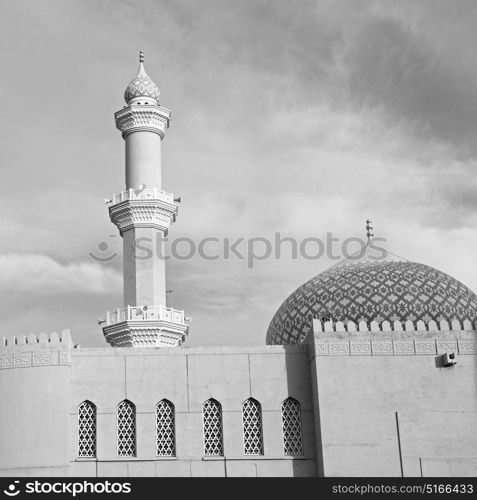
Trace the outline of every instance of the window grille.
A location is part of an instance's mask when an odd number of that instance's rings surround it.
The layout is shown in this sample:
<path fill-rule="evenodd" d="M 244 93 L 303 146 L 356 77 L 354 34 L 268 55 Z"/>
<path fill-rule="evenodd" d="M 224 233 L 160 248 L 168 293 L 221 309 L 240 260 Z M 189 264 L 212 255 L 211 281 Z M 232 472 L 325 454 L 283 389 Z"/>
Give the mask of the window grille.
<path fill-rule="evenodd" d="M 204 443 L 204 455 L 223 456 L 223 439 L 222 416 L 222 411 L 220 403 L 214 399 L 210 399 L 203 404 L 203 421 Z"/>
<path fill-rule="evenodd" d="M 156 454 L 159 456 L 175 456 L 175 415 L 174 406 L 169 400 L 163 399 L 156 406 Z"/>
<path fill-rule="evenodd" d="M 85 401 L 78 407 L 78 457 L 96 457 L 96 407 L 91 401 Z"/>
<path fill-rule="evenodd" d="M 123 400 L 118 406 L 117 413 L 117 436 L 118 456 L 123 457 L 127 457 L 136 456 L 136 412 L 134 404 L 127 400 Z"/>
<path fill-rule="evenodd" d="M 243 402 L 242 409 L 243 428 L 244 448 L 245 455 L 263 455 L 263 449 L 262 427 L 261 408 L 259 402 L 251 398 Z"/>
<path fill-rule="evenodd" d="M 303 455 L 302 429 L 301 426 L 301 412 L 300 403 L 296 400 L 292 398 L 287 398 L 282 405 L 283 442 L 284 446 L 284 453 L 287 455 Z"/>

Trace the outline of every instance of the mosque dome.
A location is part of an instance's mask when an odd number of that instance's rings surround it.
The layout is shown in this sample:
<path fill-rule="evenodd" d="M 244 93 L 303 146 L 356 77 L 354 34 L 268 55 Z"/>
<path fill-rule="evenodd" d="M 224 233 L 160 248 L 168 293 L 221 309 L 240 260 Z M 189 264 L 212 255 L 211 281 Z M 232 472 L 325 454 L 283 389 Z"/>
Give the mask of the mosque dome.
<path fill-rule="evenodd" d="M 139 55 L 139 61 L 140 63 L 137 75 L 134 78 L 128 85 L 124 94 L 124 98 L 127 104 L 159 104 L 160 94 L 159 88 L 157 86 L 145 71 L 144 64 L 144 55 L 142 50 Z"/>
<path fill-rule="evenodd" d="M 266 340 L 267 344 L 296 344 L 302 342 L 310 328 L 312 318 L 336 321 L 371 322 L 416 321 L 421 320 L 425 322 L 457 319 L 461 322 L 467 320 L 474 321 L 477 316 L 477 296 L 462 283 L 445 273 L 426 265 L 400 259 L 370 260 L 368 257 L 354 261 L 346 260 L 319 274 L 302 285 L 288 297 L 275 314 L 268 329 Z"/>

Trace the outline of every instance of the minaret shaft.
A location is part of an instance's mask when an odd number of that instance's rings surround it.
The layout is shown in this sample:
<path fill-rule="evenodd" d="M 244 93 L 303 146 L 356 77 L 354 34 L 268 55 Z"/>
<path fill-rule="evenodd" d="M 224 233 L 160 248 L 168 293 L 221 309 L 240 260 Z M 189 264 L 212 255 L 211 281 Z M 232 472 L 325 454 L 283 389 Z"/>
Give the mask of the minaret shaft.
<path fill-rule="evenodd" d="M 149 227 L 134 227 L 123 233 L 123 256 L 124 306 L 137 305 L 157 306 L 161 305 L 166 306 L 166 286 L 163 235 L 162 231 Z"/>
<path fill-rule="evenodd" d="M 137 189 L 142 185 L 149 189 L 154 188 L 161 190 L 162 186 L 161 136 L 156 133 L 148 131 L 136 131 L 125 136 L 125 173 L 126 189 Z"/>
<path fill-rule="evenodd" d="M 132 227 L 123 234 L 123 262 L 124 306 L 138 305 L 157 306 L 161 305 L 166 306 L 166 290 L 165 261 L 163 257 L 163 243 L 164 231 L 153 227 Z M 161 157 L 161 148 L 162 136 L 154 132 L 146 130 L 139 130 L 128 134 L 125 138 L 125 168 L 126 190 L 132 189 L 136 190 L 151 189 L 161 190 L 162 186 Z"/>

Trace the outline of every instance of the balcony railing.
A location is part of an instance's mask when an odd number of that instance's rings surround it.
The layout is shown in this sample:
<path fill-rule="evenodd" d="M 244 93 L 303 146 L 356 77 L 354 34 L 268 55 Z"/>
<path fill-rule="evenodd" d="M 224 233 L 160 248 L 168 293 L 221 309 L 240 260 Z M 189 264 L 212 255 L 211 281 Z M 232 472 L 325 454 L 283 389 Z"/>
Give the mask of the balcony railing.
<path fill-rule="evenodd" d="M 172 193 L 168 193 L 154 188 L 155 189 L 129 189 L 113 196 L 112 203 L 115 204 L 128 200 L 158 199 L 170 203 L 174 203 L 174 197 Z"/>
<path fill-rule="evenodd" d="M 106 324 L 107 326 L 126 321 L 148 321 L 161 320 L 183 325 L 184 325 L 191 320 L 185 317 L 183 310 L 178 310 L 161 306 L 147 306 L 141 307 L 137 306 L 130 306 L 110 312 L 108 311 L 106 315 Z"/>

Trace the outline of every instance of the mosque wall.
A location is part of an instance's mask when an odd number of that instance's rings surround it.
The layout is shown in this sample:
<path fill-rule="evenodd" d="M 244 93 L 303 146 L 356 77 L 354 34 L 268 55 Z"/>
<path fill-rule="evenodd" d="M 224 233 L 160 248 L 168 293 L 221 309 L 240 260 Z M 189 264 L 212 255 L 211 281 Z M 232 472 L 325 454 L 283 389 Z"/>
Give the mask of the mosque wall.
<path fill-rule="evenodd" d="M 315 379 L 315 411 L 320 433 L 317 454 L 323 465 L 321 473 L 327 476 L 364 476 L 477 475 L 475 452 L 477 448 L 477 339 L 476 332 L 449 331 L 429 332 L 408 332 L 408 337 L 393 340 L 383 332 L 371 336 L 342 332 L 333 338 L 320 331 L 310 336 L 310 361 Z M 442 355 L 446 352 L 455 352 L 457 365 L 446 367 L 442 363 Z"/>
<path fill-rule="evenodd" d="M 311 476 L 316 475 L 313 410 L 306 346 L 216 347 L 144 348 L 140 349 L 120 348 L 83 349 L 73 347 L 68 331 L 59 336 L 55 334 L 7 340 L 0 345 L 0 475 L 43 476 Z M 205 456 L 203 441 L 203 404 L 210 398 L 217 400 L 222 408 L 224 456 Z M 282 402 L 290 396 L 300 403 L 303 447 L 303 455 L 287 456 L 284 451 L 282 425 Z M 158 457 L 156 453 L 156 404 L 164 398 L 173 403 L 175 412 L 175 457 Z M 241 406 L 249 397 L 260 403 L 263 435 L 263 455 L 245 455 Z M 120 401 L 132 401 L 136 410 L 136 457 L 118 457 L 117 440 L 117 411 Z M 97 409 L 96 458 L 78 458 L 78 406 L 85 401 L 93 402 Z"/>
<path fill-rule="evenodd" d="M 71 428 L 69 450 L 71 475 L 126 476 L 130 475 L 163 476 L 270 476 L 316 475 L 312 400 L 307 358 L 307 346 L 265 346 L 261 347 L 220 347 L 140 348 L 75 349 L 72 354 L 70 424 Z M 283 401 L 291 396 L 301 404 L 304 456 L 293 458 L 285 456 L 283 447 L 281 406 Z M 210 397 L 216 400 L 222 405 L 224 458 L 204 456 L 202 406 Z M 242 403 L 251 397 L 258 401 L 262 408 L 263 442 L 263 456 L 244 456 L 242 421 Z M 78 407 L 86 399 L 97 406 L 98 436 L 96 459 L 77 458 L 78 439 L 77 435 Z M 133 458 L 117 458 L 117 406 L 125 398 L 136 406 L 137 440 L 137 456 Z M 176 444 L 176 457 L 156 457 L 156 404 L 164 398 L 173 403 L 175 410 Z"/>
<path fill-rule="evenodd" d="M 68 474 L 68 426 L 70 367 L 70 339 L 68 330 L 59 335 L 54 334 L 3 339 L 0 346 L 0 476 L 55 476 Z"/>
<path fill-rule="evenodd" d="M 397 411 L 397 417 L 404 476 L 477 476 L 477 459 L 476 455 L 477 445 L 477 410 L 470 405 L 464 409 L 453 400 L 446 401 L 442 399 L 440 409 L 422 409 L 411 411 Z M 468 396 L 468 392 L 463 395 Z M 475 403 L 475 394 L 473 399 Z"/>
<path fill-rule="evenodd" d="M 61 475 L 82 476 L 381 476 L 477 475 L 477 386 L 477 331 L 449 331 L 404 333 L 397 339 L 369 332 L 315 332 L 304 345 L 249 347 L 108 348 L 92 349 L 73 348 L 68 332 L 14 339 L 0 345 L 0 475 L 47 476 Z M 222 406 L 224 456 L 206 456 L 203 447 L 203 404 L 212 397 Z M 284 453 L 281 404 L 290 396 L 300 403 L 303 443 L 303 456 L 288 456 Z M 251 397 L 260 403 L 263 435 L 263 455 L 244 455 L 242 404 Z M 170 401 L 175 409 L 175 457 L 161 457 L 156 455 L 156 404 L 163 399 Z M 117 407 L 125 399 L 134 404 L 136 411 L 136 457 L 117 457 Z M 97 409 L 97 449 L 94 458 L 78 458 L 78 408 L 83 401 L 93 402 Z M 448 368 L 441 365 L 444 352 L 455 352 L 457 364 Z"/>

